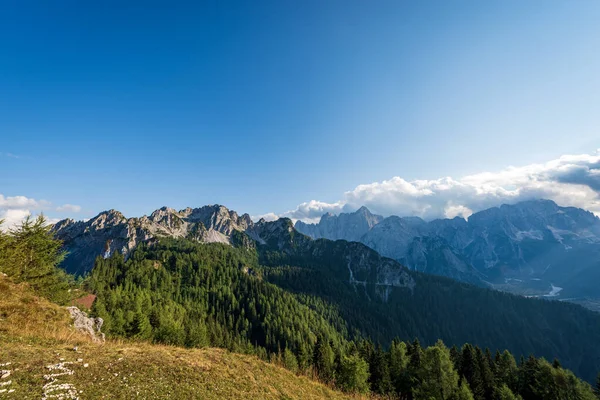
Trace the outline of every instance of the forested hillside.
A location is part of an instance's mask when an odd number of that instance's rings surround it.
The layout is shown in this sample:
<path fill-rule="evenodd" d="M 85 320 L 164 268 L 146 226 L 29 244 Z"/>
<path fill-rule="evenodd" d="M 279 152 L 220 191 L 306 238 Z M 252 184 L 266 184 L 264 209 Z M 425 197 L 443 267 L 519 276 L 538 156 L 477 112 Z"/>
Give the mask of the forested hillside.
<path fill-rule="evenodd" d="M 293 371 L 315 371 L 321 379 L 351 390 L 407 395 L 425 390 L 418 385 L 420 374 L 434 373 L 420 364 L 422 357 L 448 373 L 449 393 L 457 396 L 461 389 L 459 377 L 464 376 L 477 399 L 493 399 L 501 390 L 524 394 L 530 389 L 527 399 L 545 399 L 536 383 L 525 383 L 520 375 L 528 368 L 546 379 L 570 382 L 574 385 L 570 390 L 590 394 L 586 385 L 540 359 L 528 358 L 517 365 L 513 356 L 502 352 L 509 348 L 519 357 L 531 353 L 551 359 L 556 358 L 587 373 L 586 379 L 591 380 L 596 372 L 594 362 L 597 315 L 574 305 L 531 300 L 461 284 L 445 279 L 415 274 L 415 288 L 393 288 L 386 299 L 375 285 L 352 284 L 347 280 L 348 270 L 343 264 L 344 242 L 317 241 L 304 254 L 262 249 L 258 253 L 251 249 L 238 249 L 220 244 L 199 244 L 184 240 L 165 239 L 152 246 L 140 246 L 126 262 L 119 254 L 107 259 L 98 258 L 89 282 L 98 296 L 93 310 L 105 319 L 109 334 L 188 346 L 223 346 L 232 350 L 256 354 L 264 358 L 278 357 Z M 448 344 L 463 347 L 451 350 L 436 341 L 441 338 Z M 500 362 L 510 365 L 509 372 L 498 372 Z M 495 374 L 508 374 L 506 381 L 499 378 Z M 419 343 L 435 346 L 425 350 Z M 444 368 L 444 359 L 453 361 Z M 567 334 L 579 339 L 566 340 Z M 290 263 L 278 265 L 287 259 Z"/>

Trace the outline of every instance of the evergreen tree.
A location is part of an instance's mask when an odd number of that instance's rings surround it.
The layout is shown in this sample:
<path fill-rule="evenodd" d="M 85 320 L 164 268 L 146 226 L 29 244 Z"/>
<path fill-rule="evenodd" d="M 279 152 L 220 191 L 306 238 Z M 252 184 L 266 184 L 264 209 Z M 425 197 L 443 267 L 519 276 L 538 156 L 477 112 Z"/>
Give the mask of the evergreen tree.
<path fill-rule="evenodd" d="M 371 388 L 375 393 L 384 394 L 391 392 L 393 386 L 390 376 L 389 365 L 386 353 L 382 349 L 380 344 L 373 353 L 369 362 L 370 370 L 370 379 Z"/>
<path fill-rule="evenodd" d="M 335 364 L 334 366 L 335 355 L 328 341 L 323 339 L 319 338 L 315 346 L 314 356 L 314 360 L 313 362 L 318 374 L 319 378 L 325 382 L 331 382 L 334 380 Z"/>
<path fill-rule="evenodd" d="M 452 400 L 474 400 L 473 394 L 472 393 L 469 387 L 467 382 L 464 380 L 462 380 L 457 391 L 453 397 L 452 396 Z"/>
<path fill-rule="evenodd" d="M 16 282 L 27 282 L 37 294 L 61 304 L 66 303 L 69 298 L 69 282 L 68 277 L 64 271 L 57 267 L 65 257 L 65 253 L 62 249 L 62 242 L 54 237 L 50 226 L 44 216 L 40 215 L 34 220 L 29 216 L 17 227 L 9 230 L 8 234 L 2 233 L 0 237 L 0 272 L 4 272 Z"/>
<path fill-rule="evenodd" d="M 521 397 L 517 395 L 514 394 L 509 387 L 505 384 L 499 387 L 495 400 L 517 400 L 521 399 Z"/>
<path fill-rule="evenodd" d="M 518 378 L 519 393 L 527 400 L 546 400 L 539 396 L 539 387 L 540 363 L 536 358 L 531 355 L 522 363 L 519 369 Z"/>
<path fill-rule="evenodd" d="M 411 390 L 408 369 L 409 358 L 407 354 L 407 347 L 405 343 L 397 340 L 394 340 L 391 345 L 389 352 L 390 376 L 394 389 L 398 395 L 408 394 Z"/>
<path fill-rule="evenodd" d="M 186 324 L 186 336 L 185 343 L 187 347 L 199 347 L 197 348 L 205 347 L 210 345 L 207 328 L 203 321 L 194 319 L 195 320 L 188 320 Z"/>
<path fill-rule="evenodd" d="M 300 371 L 306 371 L 309 367 L 311 363 L 311 358 L 310 353 L 308 349 L 308 344 L 302 343 L 301 343 L 298 348 L 297 356 L 298 366 Z"/>
<path fill-rule="evenodd" d="M 431 346 L 424 351 L 421 367 L 418 372 L 418 383 L 413 390 L 414 395 L 416 399 L 441 400 L 445 400 L 457 397 L 460 393 L 466 390 L 459 388 L 459 378 L 457 373 L 450 358 L 450 352 L 440 340 L 435 346 Z"/>
<path fill-rule="evenodd" d="M 501 387 L 505 385 L 513 391 L 517 391 L 517 374 L 518 370 L 517 366 L 516 361 L 512 354 L 506 350 L 502 353 L 497 353 L 496 358 L 496 387 Z"/>
<path fill-rule="evenodd" d="M 295 373 L 297 373 L 299 368 L 297 359 L 293 352 L 288 348 L 287 347 L 284 351 L 283 358 L 283 364 L 285 368 Z"/>
<path fill-rule="evenodd" d="M 135 313 L 133 325 L 133 329 L 130 335 L 136 339 L 147 340 L 152 338 L 152 327 L 149 320 L 148 316 L 140 311 L 140 312 Z"/>
<path fill-rule="evenodd" d="M 494 376 L 491 365 L 493 364 L 491 354 L 488 349 L 484 354 L 479 347 L 475 347 L 475 355 L 476 355 L 479 373 L 481 380 L 483 392 L 483 398 L 491 400 L 494 392 L 495 387 Z"/>
<path fill-rule="evenodd" d="M 369 390 L 369 365 L 359 354 L 352 354 L 348 356 L 342 356 L 340 364 L 340 371 L 336 379 L 337 385 L 343 390 L 348 392 L 363 393 L 367 393 Z"/>
<path fill-rule="evenodd" d="M 596 379 L 594 390 L 594 392 L 597 398 L 600 399 L 600 373 L 599 373 Z"/>
<path fill-rule="evenodd" d="M 475 349 L 471 344 L 465 344 L 462 349 L 461 356 L 461 366 L 459 374 L 466 379 L 473 394 L 475 400 L 485 400 L 485 391 L 484 382 L 481 373 L 480 367 L 481 365 Z"/>
<path fill-rule="evenodd" d="M 461 354 L 457 346 L 453 345 L 450 349 L 450 356 L 455 368 L 455 370 L 459 371 L 460 369 Z"/>

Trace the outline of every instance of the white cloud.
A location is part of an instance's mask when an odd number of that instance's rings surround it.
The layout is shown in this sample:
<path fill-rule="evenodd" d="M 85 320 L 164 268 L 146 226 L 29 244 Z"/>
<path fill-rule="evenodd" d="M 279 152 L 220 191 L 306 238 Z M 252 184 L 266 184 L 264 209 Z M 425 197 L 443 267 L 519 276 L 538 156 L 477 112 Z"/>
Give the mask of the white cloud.
<path fill-rule="evenodd" d="M 338 213 L 352 211 L 364 205 L 374 212 L 384 215 L 414 215 L 429 219 L 461 216 L 466 218 L 474 212 L 503 204 L 510 204 L 525 200 L 544 198 L 554 200 L 560 205 L 580 207 L 591 211 L 600 216 L 600 150 L 594 155 L 566 155 L 543 164 L 533 164 L 521 167 L 511 167 L 495 172 L 484 172 L 457 179 L 446 177 L 440 179 L 407 181 L 397 176 L 385 181 L 359 185 L 354 190 L 346 192 L 340 201 L 333 203 L 327 203 L 315 200 L 301 204 L 295 209 L 284 213 L 279 216 L 311 222 L 318 221 L 321 215 L 326 212 Z"/>
<path fill-rule="evenodd" d="M 33 199 L 22 196 L 5 197 L 0 194 L 0 209 L 11 209 L 36 208 L 40 208 L 49 203 L 43 201 L 39 202 Z"/>
<path fill-rule="evenodd" d="M 250 217 L 254 221 L 258 221 L 261 219 L 263 219 L 267 221 L 274 221 L 278 219 L 279 217 L 277 214 L 273 213 L 269 213 L 265 214 L 253 216 Z"/>
<path fill-rule="evenodd" d="M 81 210 L 81 206 L 77 205 L 68 204 L 64 204 L 64 205 L 57 207 L 56 210 L 58 212 L 62 212 L 79 213 Z"/>
<path fill-rule="evenodd" d="M 1 227 L 4 230 L 8 230 L 8 229 L 17 225 L 24 220 L 27 216 L 31 214 L 29 210 L 9 209 L 5 210 L 0 210 L 0 220 L 4 220 L 4 221 Z"/>
<path fill-rule="evenodd" d="M 24 196 L 12 196 L 6 197 L 0 193 L 0 220 L 5 220 L 0 229 L 6 230 L 17 225 L 30 215 L 35 216 L 47 210 L 51 210 L 52 204 L 45 200 L 38 200 Z M 56 211 L 73 213 L 81 211 L 81 206 L 66 204 L 56 208 Z M 57 218 L 47 218 L 48 223 L 54 223 L 59 222 Z"/>

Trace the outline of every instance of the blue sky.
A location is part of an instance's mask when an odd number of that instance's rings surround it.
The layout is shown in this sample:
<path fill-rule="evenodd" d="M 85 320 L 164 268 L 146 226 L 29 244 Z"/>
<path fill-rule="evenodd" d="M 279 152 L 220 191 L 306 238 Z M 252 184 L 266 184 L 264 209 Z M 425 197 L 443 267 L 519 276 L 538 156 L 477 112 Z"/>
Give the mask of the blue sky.
<path fill-rule="evenodd" d="M 490 171 L 503 172 L 510 166 L 546 165 L 564 155 L 589 154 L 586 167 L 591 180 L 598 179 L 595 152 L 600 146 L 600 2 L 594 0 L 570 1 L 281 1 L 149 2 L 3 2 L 0 6 L 0 199 L 0 210 L 13 208 L 6 199 L 23 196 L 52 217 L 86 218 L 113 207 L 132 217 L 166 205 L 176 208 L 218 203 L 252 215 L 281 214 L 311 200 L 348 209 L 360 202 L 378 207 L 370 195 L 388 197 L 384 184 L 352 203 L 345 192 L 398 177 L 407 182 L 451 177 L 461 183 L 463 177 Z M 599 203 L 594 185 L 583 186 L 586 200 L 576 204 L 592 209 Z M 473 208 L 465 199 L 443 199 L 442 210 L 450 206 Z M 418 213 L 418 208 L 395 208 L 393 202 L 380 209 L 387 213 Z M 66 203 L 82 207 L 78 213 L 75 208 L 55 209 Z M 507 182 L 501 187 L 510 191 L 516 183 Z"/>

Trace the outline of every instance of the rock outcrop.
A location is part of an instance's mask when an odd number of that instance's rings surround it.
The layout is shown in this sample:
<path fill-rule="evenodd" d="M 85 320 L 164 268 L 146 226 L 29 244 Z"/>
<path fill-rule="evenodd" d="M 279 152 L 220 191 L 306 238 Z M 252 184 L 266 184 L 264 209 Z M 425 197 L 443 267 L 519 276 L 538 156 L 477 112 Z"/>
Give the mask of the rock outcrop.
<path fill-rule="evenodd" d="M 79 331 L 90 336 L 94 342 L 101 343 L 105 341 L 105 335 L 101 332 L 101 328 L 104 322 L 102 318 L 92 318 L 88 316 L 88 314 L 80 310 L 76 306 L 67 307 L 67 308 L 73 320 L 74 327 Z"/>
<path fill-rule="evenodd" d="M 68 254 L 62 265 L 69 273 L 83 274 L 91 270 L 97 256 L 109 257 L 116 252 L 121 253 L 126 258 L 141 243 L 151 243 L 160 237 L 187 238 L 207 243 L 216 242 L 231 244 L 234 240 L 235 232 L 244 232 L 254 225 L 248 213 L 241 216 L 221 205 L 214 205 L 197 208 L 188 208 L 179 211 L 166 207 L 154 211 L 151 215 L 138 218 L 126 218 L 119 212 L 115 210 L 104 211 L 88 221 L 75 221 L 67 218 L 55 224 L 53 229 L 57 237 L 63 241 Z"/>

